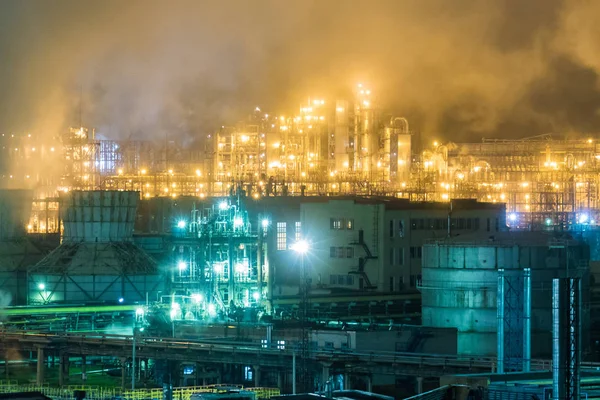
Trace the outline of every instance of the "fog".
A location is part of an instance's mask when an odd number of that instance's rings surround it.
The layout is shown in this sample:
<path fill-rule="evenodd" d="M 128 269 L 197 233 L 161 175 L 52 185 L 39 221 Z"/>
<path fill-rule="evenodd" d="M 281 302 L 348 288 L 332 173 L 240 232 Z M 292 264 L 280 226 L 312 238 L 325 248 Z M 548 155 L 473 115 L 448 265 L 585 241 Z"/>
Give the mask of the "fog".
<path fill-rule="evenodd" d="M 600 130 L 600 25 L 600 3 L 589 0 L 395 0 L 183 1 L 135 1 L 3 0 L 0 4 L 0 132 L 31 132 L 49 137 L 80 121 L 108 138 L 159 139 L 168 134 L 186 142 L 200 140 L 220 125 L 233 123 L 258 105 L 265 110 L 290 112 L 308 95 L 331 97 L 342 94 L 359 81 L 371 86 L 385 111 L 410 118 L 411 126 L 425 136 L 451 140 L 478 140 L 482 137 L 516 138 L 544 133 L 585 134 Z"/>

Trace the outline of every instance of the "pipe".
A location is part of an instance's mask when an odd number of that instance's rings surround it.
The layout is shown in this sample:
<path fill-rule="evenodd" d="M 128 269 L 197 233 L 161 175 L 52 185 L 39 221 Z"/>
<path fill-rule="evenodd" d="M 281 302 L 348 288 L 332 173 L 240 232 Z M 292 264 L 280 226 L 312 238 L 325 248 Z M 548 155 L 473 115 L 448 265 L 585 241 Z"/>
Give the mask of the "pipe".
<path fill-rule="evenodd" d="M 553 279 L 552 284 L 552 362 L 552 375 L 553 379 L 552 388 L 552 398 L 555 400 L 561 399 L 562 378 L 560 360 L 561 362 L 560 352 L 561 348 L 560 347 L 560 279 Z"/>
<path fill-rule="evenodd" d="M 292 367 L 292 394 L 296 394 L 296 354 L 295 350 L 293 354 Z"/>
<path fill-rule="evenodd" d="M 525 373 L 530 371 L 531 357 L 531 268 L 524 268 L 524 277 L 523 282 L 524 286 L 523 317 L 523 364 L 522 369 Z"/>
<path fill-rule="evenodd" d="M 498 271 L 497 300 L 497 373 L 500 374 L 504 373 L 504 331 L 505 309 L 504 311 L 505 304 L 504 287 L 505 283 L 504 278 L 504 269 L 500 268 Z"/>

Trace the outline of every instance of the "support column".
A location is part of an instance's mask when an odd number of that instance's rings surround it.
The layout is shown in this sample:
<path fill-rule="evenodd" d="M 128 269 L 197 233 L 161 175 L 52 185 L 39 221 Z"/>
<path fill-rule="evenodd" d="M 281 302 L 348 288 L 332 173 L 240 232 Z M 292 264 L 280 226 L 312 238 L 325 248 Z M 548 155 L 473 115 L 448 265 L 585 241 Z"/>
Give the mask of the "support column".
<path fill-rule="evenodd" d="M 69 357 L 68 353 L 60 353 L 59 356 L 59 386 L 63 386 L 68 384 L 69 372 Z"/>
<path fill-rule="evenodd" d="M 254 386 L 256 387 L 260 387 L 261 375 L 261 368 L 259 365 L 255 365 L 253 369 L 254 369 Z"/>
<path fill-rule="evenodd" d="M 85 383 L 87 379 L 87 373 L 86 375 L 87 365 L 87 359 L 86 355 L 82 355 L 81 360 L 81 378 L 83 383 Z"/>
<path fill-rule="evenodd" d="M 330 373 L 328 365 L 323 364 L 322 369 L 322 378 L 323 386 L 329 379 Z"/>
<path fill-rule="evenodd" d="M 45 359 L 44 350 L 42 347 L 38 347 L 37 350 L 37 363 L 36 380 L 36 384 L 39 385 L 43 385 L 44 381 L 44 375 Z"/>
<path fill-rule="evenodd" d="M 372 393 L 372 376 L 370 375 L 366 375 L 367 391 L 367 392 Z"/>
<path fill-rule="evenodd" d="M 417 394 L 419 394 L 423 393 L 423 377 L 419 377 L 421 376 L 417 377 L 416 376 L 417 388 Z"/>
<path fill-rule="evenodd" d="M 9 379 L 9 362 L 8 351 L 5 351 L 5 358 L 4 356 L 5 364 L 5 377 L 8 381 Z"/>
<path fill-rule="evenodd" d="M 346 372 L 344 372 L 343 377 L 343 384 L 344 382 L 343 390 L 351 390 L 350 375 Z"/>
<path fill-rule="evenodd" d="M 297 394 L 296 391 L 296 354 L 294 351 L 293 355 L 292 372 L 292 394 Z"/>
<path fill-rule="evenodd" d="M 126 371 L 127 373 L 126 367 L 126 363 L 127 359 L 125 358 L 121 358 L 121 386 L 123 390 L 126 390 Z"/>
<path fill-rule="evenodd" d="M 283 372 L 281 371 L 277 371 L 277 387 L 281 389 L 283 388 L 283 383 L 284 379 Z"/>

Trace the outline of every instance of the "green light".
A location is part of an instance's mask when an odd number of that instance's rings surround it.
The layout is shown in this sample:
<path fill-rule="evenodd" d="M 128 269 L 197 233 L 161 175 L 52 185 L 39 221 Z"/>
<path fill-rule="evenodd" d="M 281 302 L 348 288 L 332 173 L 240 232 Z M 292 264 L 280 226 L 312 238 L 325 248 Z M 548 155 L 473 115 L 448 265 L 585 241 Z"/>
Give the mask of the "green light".
<path fill-rule="evenodd" d="M 546 221 L 546 225 L 548 225 L 548 226 L 552 224 L 552 220 L 549 218 L 547 218 Z"/>

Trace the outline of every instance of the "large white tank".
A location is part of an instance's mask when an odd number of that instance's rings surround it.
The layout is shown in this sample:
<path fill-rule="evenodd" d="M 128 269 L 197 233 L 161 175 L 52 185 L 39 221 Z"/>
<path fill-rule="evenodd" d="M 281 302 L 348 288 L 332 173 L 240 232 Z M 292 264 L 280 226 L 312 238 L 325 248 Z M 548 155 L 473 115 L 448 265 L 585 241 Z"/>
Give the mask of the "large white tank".
<path fill-rule="evenodd" d="M 526 267 L 531 269 L 532 303 L 531 328 L 532 332 L 531 347 L 532 356 L 548 356 L 551 352 L 551 278 L 565 275 L 568 263 L 571 273 L 577 271 L 587 278 L 589 270 L 589 250 L 587 246 L 571 240 L 557 240 L 540 232 L 501 232 L 486 241 L 472 237 L 458 237 L 423 245 L 422 274 L 420 286 L 422 293 L 422 322 L 424 326 L 441 327 L 454 327 L 458 329 L 458 354 L 488 355 L 495 356 L 497 348 L 497 299 L 498 269 L 504 269 L 504 274 L 518 276 Z"/>

